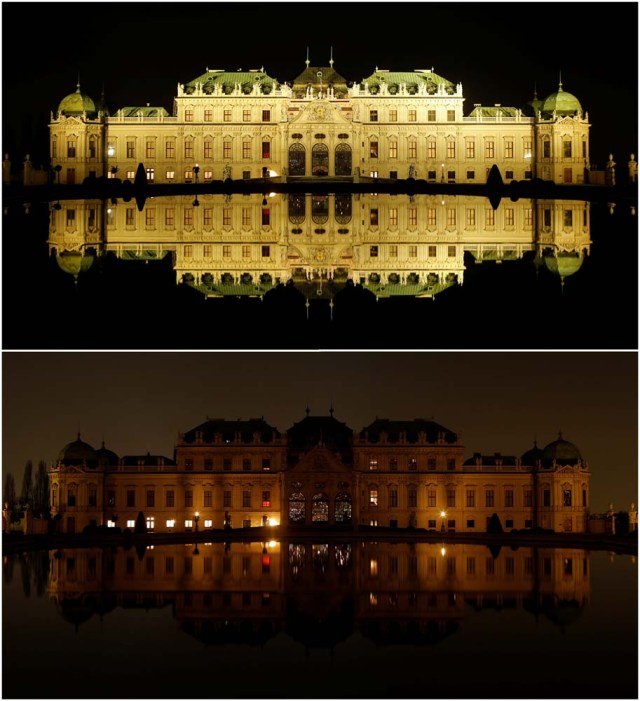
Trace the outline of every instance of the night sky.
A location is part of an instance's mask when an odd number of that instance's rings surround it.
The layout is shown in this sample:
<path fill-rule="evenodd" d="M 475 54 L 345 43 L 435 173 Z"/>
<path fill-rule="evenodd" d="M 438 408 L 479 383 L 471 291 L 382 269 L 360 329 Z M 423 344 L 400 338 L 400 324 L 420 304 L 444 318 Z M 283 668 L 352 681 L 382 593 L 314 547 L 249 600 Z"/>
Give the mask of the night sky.
<path fill-rule="evenodd" d="M 592 510 L 603 512 L 612 501 L 616 509 L 628 510 L 631 501 L 637 501 L 638 460 L 637 455 L 637 353 L 512 352 L 438 353 L 293 352 L 169 353 L 16 353 L 3 352 L 3 471 L 12 470 L 19 491 L 25 461 L 54 460 L 61 448 L 80 432 L 83 440 L 98 448 L 103 440 L 119 455 L 149 453 L 172 457 L 176 436 L 211 417 L 232 419 L 261 417 L 282 432 L 304 417 L 307 402 L 312 415 L 327 415 L 333 400 L 336 418 L 358 431 L 377 417 L 403 419 L 432 418 L 462 435 L 466 458 L 477 452 L 522 455 L 536 437 L 541 448 L 557 438 L 559 432 L 578 447 L 591 468 Z"/>
<path fill-rule="evenodd" d="M 172 114 L 176 86 L 202 74 L 207 67 L 232 70 L 263 67 L 274 79 L 290 82 L 303 70 L 308 46 L 311 65 L 327 65 L 332 47 L 336 70 L 350 83 L 368 77 L 377 67 L 392 70 L 430 69 L 463 87 L 467 115 L 476 103 L 520 107 L 532 98 L 535 85 L 541 99 L 557 89 L 560 71 L 564 90 L 574 94 L 591 117 L 591 161 L 602 166 L 612 151 L 618 164 L 626 163 L 631 152 L 637 152 L 638 4 L 634 2 L 580 3 L 539 2 L 461 3 L 379 2 L 143 3 L 91 3 L 91 13 L 83 3 L 3 2 L 3 149 L 14 160 L 30 149 L 35 158 L 47 158 L 49 114 L 80 80 L 83 91 L 98 101 L 103 85 L 110 110 L 147 103 L 163 106 Z M 10 37 L 20 37 L 19 51 Z"/>

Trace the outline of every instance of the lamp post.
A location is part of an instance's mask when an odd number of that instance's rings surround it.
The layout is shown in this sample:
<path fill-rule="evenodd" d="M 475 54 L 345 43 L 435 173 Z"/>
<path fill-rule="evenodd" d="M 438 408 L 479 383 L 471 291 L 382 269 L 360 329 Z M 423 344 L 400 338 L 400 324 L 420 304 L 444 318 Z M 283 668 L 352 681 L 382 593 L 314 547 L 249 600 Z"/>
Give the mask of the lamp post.
<path fill-rule="evenodd" d="M 195 531 L 197 534 L 198 530 L 199 514 L 200 513 L 196 511 L 194 515 L 195 527 Z"/>
<path fill-rule="evenodd" d="M 196 187 L 198 183 L 198 177 L 200 168 L 197 162 L 194 166 L 193 170 L 194 174 L 195 183 Z M 195 207 L 199 206 L 198 195 L 196 190 L 195 198 L 192 204 Z"/>
<path fill-rule="evenodd" d="M 441 513 L 440 515 L 442 519 L 441 530 L 441 532 L 445 533 L 445 523 L 446 515 L 447 515 L 445 511 L 441 511 Z"/>
<path fill-rule="evenodd" d="M 444 183 L 445 181 L 445 173 L 444 168 L 445 170 L 445 165 L 443 162 L 441 165 L 441 183 Z"/>

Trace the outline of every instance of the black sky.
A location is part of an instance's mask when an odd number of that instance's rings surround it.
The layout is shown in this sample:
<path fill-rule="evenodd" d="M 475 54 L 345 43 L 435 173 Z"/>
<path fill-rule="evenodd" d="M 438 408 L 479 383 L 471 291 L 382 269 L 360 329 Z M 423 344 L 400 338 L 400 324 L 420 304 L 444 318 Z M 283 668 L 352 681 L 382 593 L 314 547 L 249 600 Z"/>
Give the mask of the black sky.
<path fill-rule="evenodd" d="M 461 434 L 467 457 L 476 452 L 522 455 L 536 436 L 541 447 L 556 439 L 559 431 L 578 446 L 592 470 L 592 509 L 604 511 L 611 500 L 621 510 L 637 499 L 637 353 L 610 353 L 481 353 L 250 352 L 210 353 L 19 353 L 3 352 L 3 473 L 11 469 L 19 487 L 25 461 L 53 460 L 64 445 L 75 439 L 77 431 L 95 448 L 103 441 L 119 455 L 149 453 L 172 456 L 177 433 L 193 428 L 209 416 L 232 419 L 261 417 L 283 432 L 304 417 L 307 402 L 313 415 L 327 414 L 333 400 L 336 418 L 358 431 L 378 416 L 388 418 L 431 418 Z"/>
<path fill-rule="evenodd" d="M 172 111 L 177 84 L 193 79 L 209 67 L 230 70 L 264 67 L 268 74 L 281 81 L 291 81 L 303 70 L 308 46 L 312 65 L 327 65 L 332 46 L 336 68 L 349 82 L 362 80 L 378 67 L 398 71 L 433 67 L 437 73 L 463 86 L 467 114 L 475 103 L 521 106 L 531 99 L 535 85 L 541 98 L 556 90 L 561 71 L 564 89 L 576 95 L 591 118 L 592 161 L 601 165 L 612 150 L 618 163 L 626 163 L 629 153 L 637 151 L 638 3 L 518 2 L 482 3 L 365 2 L 157 3 L 89 3 L 62 3 L 2 2 L 4 151 L 21 158 L 21 148 L 46 149 L 48 116 L 81 79 L 82 90 L 98 100 L 104 84 L 109 109 L 149 102 Z M 14 36 L 20 36 L 20 50 L 15 49 Z"/>

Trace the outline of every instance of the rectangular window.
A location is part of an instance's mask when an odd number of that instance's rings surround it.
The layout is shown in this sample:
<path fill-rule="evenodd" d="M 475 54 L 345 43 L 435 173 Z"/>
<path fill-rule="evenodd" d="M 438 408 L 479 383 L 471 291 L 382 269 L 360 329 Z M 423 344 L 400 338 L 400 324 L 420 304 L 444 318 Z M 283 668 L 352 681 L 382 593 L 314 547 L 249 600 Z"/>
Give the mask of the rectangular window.
<path fill-rule="evenodd" d="M 265 159 L 270 159 L 271 156 L 270 151 L 270 142 L 268 141 L 263 141 L 262 144 L 262 158 Z"/>
<path fill-rule="evenodd" d="M 509 489 L 505 489 L 505 507 L 513 507 L 514 505 L 514 494 L 513 490 Z"/>
<path fill-rule="evenodd" d="M 408 209 L 408 225 L 412 227 L 418 226 L 417 225 L 417 208 L 412 207 Z M 396 219 L 397 221 L 397 217 L 396 215 Z"/>
<path fill-rule="evenodd" d="M 392 258 L 397 258 L 398 256 L 398 246 L 393 244 L 389 246 L 389 257 Z"/>
<path fill-rule="evenodd" d="M 126 157 L 129 158 L 135 158 L 135 141 L 126 141 Z"/>
<path fill-rule="evenodd" d="M 193 490 L 185 490 L 184 495 L 184 503 L 185 507 L 193 507 Z"/>
<path fill-rule="evenodd" d="M 243 471 L 250 471 L 251 469 L 251 459 L 249 458 L 243 458 L 242 463 L 242 467 Z"/>
<path fill-rule="evenodd" d="M 372 471 L 377 471 L 378 467 L 378 459 L 376 458 L 370 458 L 369 461 L 369 470 Z"/>
<path fill-rule="evenodd" d="M 417 488 L 409 486 L 407 489 L 408 507 L 411 508 L 417 508 Z"/>
<path fill-rule="evenodd" d="M 134 226 L 135 222 L 135 209 L 133 208 L 126 208 L 125 213 L 125 225 L 128 226 Z"/>
<path fill-rule="evenodd" d="M 271 470 L 271 459 L 269 458 L 262 458 L 262 470 L 266 472 Z"/>
<path fill-rule="evenodd" d="M 436 110 L 432 109 L 428 109 L 430 110 L 427 110 L 427 121 L 430 122 L 435 122 L 436 120 Z"/>
<path fill-rule="evenodd" d="M 495 227 L 495 210 L 492 208 L 485 208 L 485 227 Z"/>
<path fill-rule="evenodd" d="M 88 492 L 88 503 L 89 507 L 96 507 L 97 505 L 97 488 L 93 487 L 89 487 Z"/>
<path fill-rule="evenodd" d="M 396 141 L 393 141 L 389 142 L 389 158 L 392 159 L 396 159 L 398 156 L 398 145 Z"/>
<path fill-rule="evenodd" d="M 390 109 L 389 112 L 389 121 L 392 122 L 397 122 L 397 110 L 395 109 Z"/>
<path fill-rule="evenodd" d="M 505 180 L 513 180 L 514 178 L 514 171 L 512 170 L 506 170 L 505 173 Z"/>
<path fill-rule="evenodd" d="M 251 120 L 251 110 L 249 109 L 244 109 L 243 112 L 243 119 L 242 117 L 243 122 L 250 122 Z"/>
<path fill-rule="evenodd" d="M 550 158 L 550 141 L 546 139 L 543 142 L 543 158 Z"/>
<path fill-rule="evenodd" d="M 213 145 L 211 141 L 212 140 L 207 139 L 204 143 L 204 149 L 203 154 L 205 159 L 211 159 L 213 155 Z"/>
<path fill-rule="evenodd" d="M 427 143 L 427 155 L 429 159 L 436 159 L 437 150 L 436 143 L 435 139 L 429 139 Z M 435 173 L 433 173 L 433 176 L 428 176 L 431 178 L 435 178 Z"/>
<path fill-rule="evenodd" d="M 146 491 L 146 506 L 149 507 L 155 507 L 155 491 L 151 489 Z"/>
<path fill-rule="evenodd" d="M 227 159 L 231 159 L 232 157 L 232 142 L 229 140 L 225 140 L 223 143 L 223 158 Z"/>
<path fill-rule="evenodd" d="M 428 507 L 436 507 L 437 500 L 436 499 L 436 490 L 434 489 L 430 489 L 428 490 L 427 499 L 427 503 Z"/>
<path fill-rule="evenodd" d="M 452 471 L 456 469 L 456 462 L 455 458 L 448 458 L 447 461 L 447 469 L 448 471 Z M 448 247 L 451 248 L 453 247 Z"/>
<path fill-rule="evenodd" d="M 543 506 L 546 507 L 550 507 L 551 505 L 551 494 L 550 490 L 546 489 L 544 490 L 543 491 Z"/>
<path fill-rule="evenodd" d="M 262 492 L 262 500 L 261 504 L 262 508 L 270 508 L 271 504 L 270 494 L 270 490 L 266 490 Z"/>
<path fill-rule="evenodd" d="M 377 506 L 378 504 L 378 492 L 377 488 L 370 488 L 369 493 L 369 502 L 371 506 Z"/>
<path fill-rule="evenodd" d="M 369 152 L 370 158 L 378 158 L 378 142 L 376 141 L 371 141 L 370 144 Z"/>
<path fill-rule="evenodd" d="M 388 220 L 389 226 L 397 227 L 398 223 L 398 208 L 389 208 L 388 213 Z"/>
<path fill-rule="evenodd" d="M 456 226 L 456 209 L 454 208 L 447 208 L 447 225 L 448 227 L 452 227 Z"/>
<path fill-rule="evenodd" d="M 262 226 L 269 226 L 270 224 L 270 209 L 267 207 L 263 207 L 261 211 L 261 220 Z"/>
<path fill-rule="evenodd" d="M 398 504 L 398 494 L 397 489 L 390 489 L 389 492 L 389 508 L 397 508 Z"/>
<path fill-rule="evenodd" d="M 223 493 L 223 507 L 226 508 L 230 508 L 232 505 L 232 492 L 229 490 L 224 490 Z"/>
<path fill-rule="evenodd" d="M 417 157 L 417 141 L 413 140 L 409 140 L 408 143 L 408 154 L 407 154 L 409 159 L 416 159 Z"/>
<path fill-rule="evenodd" d="M 447 507 L 455 507 L 455 489 L 450 488 L 446 490 L 446 503 Z"/>
<path fill-rule="evenodd" d="M 409 245 L 408 250 L 408 257 L 411 258 L 417 258 L 417 252 L 418 248 L 417 245 Z"/>
<path fill-rule="evenodd" d="M 564 489 L 563 492 L 563 506 L 566 507 L 571 507 L 572 505 L 572 490 L 570 489 Z"/>
<path fill-rule="evenodd" d="M 251 506 L 251 491 L 249 490 L 243 490 L 242 495 L 242 507 L 245 508 L 250 508 Z"/>
<path fill-rule="evenodd" d="M 417 110 L 415 109 L 409 109 L 408 112 L 408 120 L 409 122 L 413 122 L 417 121 Z"/>
<path fill-rule="evenodd" d="M 261 254 L 262 258 L 269 258 L 270 256 L 270 246 L 268 245 L 262 245 L 261 248 Z"/>
<path fill-rule="evenodd" d="M 210 490 L 204 490 L 203 495 L 203 506 L 206 507 L 212 507 L 212 491 Z"/>
<path fill-rule="evenodd" d="M 370 226 L 378 226 L 378 210 L 377 208 L 374 208 L 370 209 Z"/>
<path fill-rule="evenodd" d="M 524 492 L 524 506 L 527 507 L 532 507 L 533 505 L 533 493 L 531 489 L 525 489 Z"/>
<path fill-rule="evenodd" d="M 232 459 L 227 457 L 223 458 L 223 470 L 226 471 L 231 471 L 232 469 Z"/>
<path fill-rule="evenodd" d="M 372 258 L 376 258 L 378 257 L 379 249 L 377 245 L 374 245 L 370 246 L 370 257 Z"/>
<path fill-rule="evenodd" d="M 175 178 L 175 171 L 173 170 L 167 170 L 165 176 L 167 181 L 168 180 L 174 180 Z"/>
<path fill-rule="evenodd" d="M 456 156 L 456 144 L 454 140 L 451 139 L 447 141 L 447 158 L 455 158 Z"/>
<path fill-rule="evenodd" d="M 226 122 L 231 122 L 232 120 L 232 111 L 230 108 L 226 108 L 223 112 L 223 121 Z"/>
<path fill-rule="evenodd" d="M 378 120 L 378 111 L 376 110 L 370 110 L 369 114 L 369 118 L 370 122 L 377 122 Z"/>
<path fill-rule="evenodd" d="M 476 566 L 476 561 L 475 557 L 467 557 L 466 563 L 467 567 L 466 566 L 467 575 L 471 576 L 475 575 L 476 569 L 475 564 Z"/>
<path fill-rule="evenodd" d="M 447 121 L 450 122 L 454 122 L 455 120 L 456 115 L 455 114 L 455 110 L 447 110 Z"/>
<path fill-rule="evenodd" d="M 563 212 L 563 221 L 564 227 L 568 228 L 572 227 L 572 216 L 573 212 L 569 209 L 565 209 Z"/>
<path fill-rule="evenodd" d="M 567 140 L 563 141 L 563 157 L 567 158 L 571 158 L 572 156 L 572 143 L 570 140 Z"/>
<path fill-rule="evenodd" d="M 173 528 L 175 525 L 175 519 L 167 519 L 166 522 L 166 527 L 169 528 Z"/>
<path fill-rule="evenodd" d="M 467 522 L 467 527 L 468 529 L 472 529 L 475 528 L 475 520 L 472 519 L 468 519 Z"/>
<path fill-rule="evenodd" d="M 155 139 L 150 139 L 146 141 L 146 158 L 149 159 L 154 159 L 155 157 Z"/>
<path fill-rule="evenodd" d="M 66 224 L 67 227 L 74 227 L 75 225 L 75 209 L 67 209 Z"/>
<path fill-rule="evenodd" d="M 167 508 L 173 508 L 175 505 L 175 494 L 174 490 L 168 490 L 166 491 L 165 500 L 165 504 Z"/>
<path fill-rule="evenodd" d="M 475 507 L 475 490 L 471 489 L 467 489 L 469 490 L 466 490 L 466 506 L 469 507 Z"/>
<path fill-rule="evenodd" d="M 192 122 L 194 117 L 194 113 L 193 109 L 185 109 L 185 122 Z"/>
<path fill-rule="evenodd" d="M 495 145 L 493 140 L 485 140 L 485 159 L 491 159 L 495 158 Z"/>
<path fill-rule="evenodd" d="M 545 208 L 543 211 L 543 225 L 546 229 L 551 227 L 552 217 L 552 213 L 550 208 Z"/>
<path fill-rule="evenodd" d="M 135 507 L 135 490 L 127 490 L 127 494 L 126 501 L 127 507 Z"/>
<path fill-rule="evenodd" d="M 429 519 L 428 522 L 428 529 L 436 529 L 437 526 L 436 521 L 435 519 Z"/>
<path fill-rule="evenodd" d="M 527 227 L 531 227 L 533 224 L 533 212 L 532 208 L 525 208 L 524 211 L 524 225 Z"/>
<path fill-rule="evenodd" d="M 514 144 L 513 140 L 509 139 L 507 139 L 504 143 L 505 154 L 505 158 L 513 158 L 514 156 Z"/>
<path fill-rule="evenodd" d="M 231 258 L 232 254 L 232 248 L 230 244 L 223 244 L 222 249 L 223 258 Z"/>
<path fill-rule="evenodd" d="M 269 109 L 263 109 L 262 112 L 262 122 L 270 122 L 271 112 Z"/>
<path fill-rule="evenodd" d="M 476 212 L 475 208 L 466 208 L 466 224 L 467 228 L 475 228 L 476 222 Z"/>
<path fill-rule="evenodd" d="M 474 180 L 475 178 L 475 171 L 471 170 L 467 170 L 466 175 L 467 179 L 470 180 Z"/>
<path fill-rule="evenodd" d="M 245 159 L 250 159 L 251 157 L 251 142 L 249 141 L 243 141 L 242 144 L 242 158 Z"/>
<path fill-rule="evenodd" d="M 515 223 L 515 212 L 514 208 L 505 208 L 505 226 L 513 227 Z"/>
<path fill-rule="evenodd" d="M 193 157 L 193 142 L 192 140 L 188 140 L 184 142 L 184 152 L 185 158 L 192 159 Z"/>
<path fill-rule="evenodd" d="M 68 141 L 67 144 L 67 158 L 75 158 L 76 156 L 76 142 L 72 141 Z"/>
<path fill-rule="evenodd" d="M 432 471 L 436 470 L 436 466 L 437 462 L 435 457 L 429 457 L 427 460 L 427 469 L 431 471 Z"/>
<path fill-rule="evenodd" d="M 474 159 L 475 157 L 475 141 L 471 140 L 467 140 L 465 146 L 465 152 L 466 158 L 470 159 Z"/>
<path fill-rule="evenodd" d="M 493 489 L 487 489 L 485 492 L 485 503 L 486 507 L 493 508 L 494 506 L 494 502 L 495 498 Z"/>
<path fill-rule="evenodd" d="M 487 575 L 494 575 L 495 573 L 495 561 L 493 557 L 487 557 L 485 561 L 485 571 Z"/>
<path fill-rule="evenodd" d="M 185 208 L 183 211 L 183 224 L 185 227 L 189 227 L 193 226 L 193 208 Z M 187 248 L 185 245 L 185 251 Z"/>
<path fill-rule="evenodd" d="M 436 227 L 437 223 L 437 211 L 435 207 L 428 207 L 427 210 L 427 223 L 428 227 Z M 435 256 L 435 251 L 433 255 Z"/>

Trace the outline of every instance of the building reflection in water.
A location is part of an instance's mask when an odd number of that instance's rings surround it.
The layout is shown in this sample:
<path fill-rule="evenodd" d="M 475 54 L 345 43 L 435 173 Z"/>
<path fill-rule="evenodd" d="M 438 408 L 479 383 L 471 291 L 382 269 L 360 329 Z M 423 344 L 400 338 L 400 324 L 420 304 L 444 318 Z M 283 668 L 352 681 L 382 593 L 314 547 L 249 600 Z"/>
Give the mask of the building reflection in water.
<path fill-rule="evenodd" d="M 296 194 L 268 195 L 210 195 L 149 198 L 140 212 L 134 201 L 67 200 L 50 207 L 49 250 L 63 270 L 76 278 L 94 265 L 96 260 L 110 252 L 122 260 L 155 261 L 171 256 L 177 282 L 192 286 L 207 297 L 262 297 L 281 284 L 291 283 L 308 299 L 331 299 L 348 284 L 359 284 L 377 297 L 432 297 L 447 288 L 464 282 L 465 253 L 476 262 L 516 260 L 528 256 L 563 280 L 578 271 L 591 248 L 589 203 L 569 200 L 503 200 L 495 211 L 485 198 L 457 196 L 331 195 Z"/>
<path fill-rule="evenodd" d="M 577 618 L 590 601 L 590 553 L 579 549 L 533 547 L 510 549 L 480 545 L 370 542 L 354 541 L 322 543 L 298 542 L 186 544 L 120 549 L 70 549 L 48 553 L 48 595 L 66 621 L 77 627 L 95 616 L 103 617 L 118 607 L 149 609 L 171 606 L 182 630 L 211 645 L 232 642 L 261 644 L 282 631 L 306 646 L 331 646 L 358 632 L 377 644 L 434 643 L 457 632 L 469 616 L 484 609 L 518 609 L 550 620 L 563 628 Z"/>

